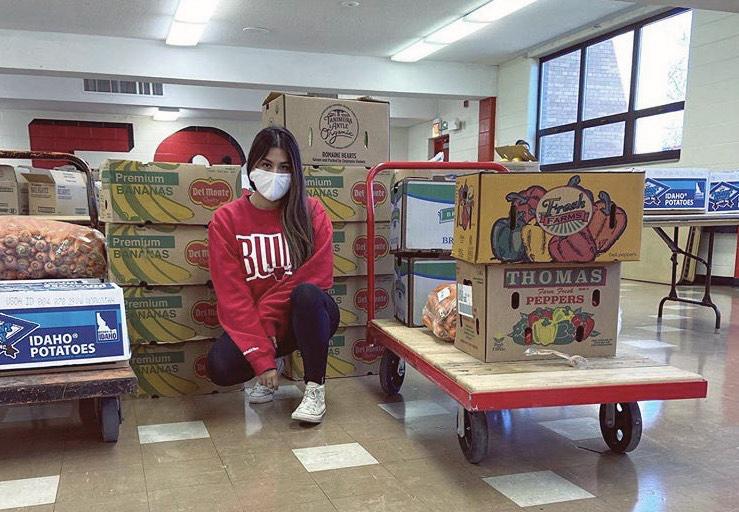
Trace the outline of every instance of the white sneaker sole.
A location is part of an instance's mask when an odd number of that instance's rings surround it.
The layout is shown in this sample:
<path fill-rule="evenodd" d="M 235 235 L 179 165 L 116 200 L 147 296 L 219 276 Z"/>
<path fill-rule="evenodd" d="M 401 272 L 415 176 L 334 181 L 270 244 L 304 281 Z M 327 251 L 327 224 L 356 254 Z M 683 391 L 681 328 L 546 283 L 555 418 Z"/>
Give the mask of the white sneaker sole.
<path fill-rule="evenodd" d="M 253 404 L 262 404 L 272 402 L 274 399 L 274 395 L 257 396 L 255 397 L 248 395 L 247 394 L 247 399 L 248 403 Z"/>
<path fill-rule="evenodd" d="M 321 423 L 326 413 L 325 408 L 320 415 L 313 415 L 301 413 L 297 411 L 293 412 L 291 416 L 293 420 L 302 422 L 313 423 Z"/>

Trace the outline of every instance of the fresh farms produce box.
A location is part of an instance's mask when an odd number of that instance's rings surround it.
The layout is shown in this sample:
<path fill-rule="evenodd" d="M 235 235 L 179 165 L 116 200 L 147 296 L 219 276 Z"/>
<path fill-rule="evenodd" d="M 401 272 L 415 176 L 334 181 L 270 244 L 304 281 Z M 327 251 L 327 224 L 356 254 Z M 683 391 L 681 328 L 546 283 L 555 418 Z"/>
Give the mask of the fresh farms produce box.
<path fill-rule="evenodd" d="M 146 163 L 130 160 L 105 160 L 100 167 L 102 182 L 100 215 L 101 221 L 113 223 L 162 223 L 206 225 L 217 208 L 233 200 L 236 196 L 235 187 L 240 178 L 240 167 L 233 165 L 213 166 L 173 163 Z"/>
<path fill-rule="evenodd" d="M 367 246 L 366 223 L 360 222 L 351 222 L 347 223 L 333 223 L 334 267 L 334 277 L 351 276 L 367 276 Z M 386 221 L 375 224 L 375 275 L 385 275 L 393 273 L 393 258 L 389 251 L 389 243 L 390 225 Z"/>
<path fill-rule="evenodd" d="M 80 172 L 74 171 L 39 169 L 35 169 L 31 172 L 22 174 L 28 183 L 29 215 L 89 216 L 86 182 L 84 175 Z"/>
<path fill-rule="evenodd" d="M 732 171 L 713 171 L 711 174 L 708 213 L 735 213 L 739 212 L 739 169 Z"/>
<path fill-rule="evenodd" d="M 646 213 L 678 213 L 682 212 L 703 213 L 707 211 L 710 173 L 707 169 L 677 168 L 645 168 L 646 176 L 644 198 L 644 209 Z"/>
<path fill-rule="evenodd" d="M 106 228 L 106 240 L 108 251 L 109 279 L 115 283 L 130 285 L 167 285 L 206 284 L 210 278 L 208 264 L 207 226 L 171 225 L 155 225 L 139 226 L 127 224 L 109 224 Z"/>
<path fill-rule="evenodd" d="M 122 291 L 116 284 L 73 280 L 41 281 L 10 281 L 0 282 L 0 370 L 14 370 L 111 362 L 129 360 L 130 353 Z"/>
<path fill-rule="evenodd" d="M 28 215 L 27 182 L 12 166 L 4 165 L 0 165 L 0 215 Z M 25 214 L 23 211 L 23 198 L 21 180 L 25 185 L 26 189 L 25 200 Z"/>
<path fill-rule="evenodd" d="M 334 285 L 328 292 L 336 302 L 339 307 L 340 315 L 340 327 L 367 325 L 367 276 L 355 276 L 353 277 L 339 277 L 334 280 Z M 392 296 L 393 290 L 393 275 L 378 275 L 375 279 L 375 318 L 392 318 L 393 314 Z"/>
<path fill-rule="evenodd" d="M 328 213 L 332 221 L 338 222 L 361 221 L 366 221 L 366 180 L 368 169 L 360 167 L 324 166 L 320 167 L 304 167 L 305 180 L 308 194 L 319 199 Z M 386 171 L 376 176 L 373 187 L 375 208 L 375 220 L 379 222 L 385 222 L 390 220 L 391 207 L 389 193 L 392 176 L 392 171 Z"/>
<path fill-rule="evenodd" d="M 640 193 L 644 186 L 644 174 L 639 172 L 587 172 L 583 173 L 512 173 L 508 174 L 480 173 L 457 178 L 456 216 L 452 256 L 463 261 L 482 264 L 517 263 L 582 263 L 639 260 L 644 202 Z"/>
<path fill-rule="evenodd" d="M 394 293 L 395 317 L 402 322 L 411 327 L 418 327 L 423 326 L 423 309 L 427 302 L 429 294 L 440 285 L 456 282 L 456 264 L 454 260 L 446 259 L 430 259 L 401 257 L 396 259 Z"/>
<path fill-rule="evenodd" d="M 397 252 L 430 251 L 450 251 L 452 247 L 455 207 L 455 182 L 408 178 L 396 183 L 392 190 L 392 213 L 390 242 L 391 250 Z"/>
<path fill-rule="evenodd" d="M 344 165 L 369 167 L 389 160 L 389 103 L 370 99 L 350 100 L 303 96 L 274 92 L 269 94 L 263 102 L 262 113 L 262 125 L 266 127 L 273 126 L 285 127 L 293 133 L 297 140 L 304 165 Z"/>
<path fill-rule="evenodd" d="M 207 354 L 214 341 L 210 340 L 202 340 L 173 344 L 164 344 L 134 345 L 132 349 L 131 365 L 138 378 L 138 397 L 172 397 L 186 395 L 202 395 L 217 392 L 225 392 L 243 389 L 243 384 L 229 387 L 221 387 L 211 382 L 207 375 Z"/>
<path fill-rule="evenodd" d="M 382 345 L 368 343 L 366 335 L 366 326 L 359 326 L 355 327 L 339 328 L 330 341 L 326 378 L 332 378 L 369 375 L 378 373 L 380 359 L 384 350 Z M 296 380 L 302 380 L 304 375 L 303 364 L 299 351 L 295 351 L 288 357 L 289 363 L 287 370 L 287 377 Z"/>
<path fill-rule="evenodd" d="M 224 332 L 218 321 L 216 297 L 212 288 L 205 285 L 191 285 L 187 286 L 146 286 L 124 287 L 124 293 L 129 337 L 132 344 L 163 343 L 175 343 L 203 339 L 215 338 Z"/>
<path fill-rule="evenodd" d="M 523 353 L 530 346 L 589 357 L 604 357 L 614 355 L 616 350 L 620 279 L 620 263 L 610 263 L 582 265 L 561 264 L 511 265 L 478 265 L 460 261 L 457 266 L 458 324 L 455 347 L 485 362 L 512 361 L 528 359 Z"/>

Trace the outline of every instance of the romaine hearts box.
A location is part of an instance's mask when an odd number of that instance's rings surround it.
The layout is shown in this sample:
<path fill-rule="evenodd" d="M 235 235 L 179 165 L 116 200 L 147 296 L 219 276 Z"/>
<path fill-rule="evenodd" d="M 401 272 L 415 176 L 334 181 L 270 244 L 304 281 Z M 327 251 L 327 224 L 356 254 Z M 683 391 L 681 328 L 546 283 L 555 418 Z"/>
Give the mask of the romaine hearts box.
<path fill-rule="evenodd" d="M 482 264 L 517 263 L 580 263 L 639 260 L 643 213 L 644 172 L 529 173 L 501 174 L 484 172 L 459 177 L 456 182 L 455 225 L 452 256 L 463 261 Z"/>

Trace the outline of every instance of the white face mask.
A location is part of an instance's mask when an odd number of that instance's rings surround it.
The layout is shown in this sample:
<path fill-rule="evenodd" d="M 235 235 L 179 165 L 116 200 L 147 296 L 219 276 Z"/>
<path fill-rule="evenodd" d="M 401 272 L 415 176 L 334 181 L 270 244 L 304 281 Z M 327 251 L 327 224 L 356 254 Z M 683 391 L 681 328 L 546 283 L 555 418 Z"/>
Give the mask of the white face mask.
<path fill-rule="evenodd" d="M 265 198 L 270 201 L 275 202 L 283 198 L 287 193 L 290 187 L 292 175 L 288 173 L 280 173 L 272 172 L 257 168 L 253 168 L 249 176 L 255 185 L 258 192 Z"/>

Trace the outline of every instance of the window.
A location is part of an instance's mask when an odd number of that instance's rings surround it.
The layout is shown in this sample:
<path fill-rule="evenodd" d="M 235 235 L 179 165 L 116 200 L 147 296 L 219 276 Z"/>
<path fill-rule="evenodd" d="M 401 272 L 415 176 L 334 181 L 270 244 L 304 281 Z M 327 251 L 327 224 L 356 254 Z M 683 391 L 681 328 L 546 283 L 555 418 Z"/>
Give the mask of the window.
<path fill-rule="evenodd" d="M 678 159 L 680 155 L 692 12 L 684 9 L 676 9 L 558 52 L 542 59 L 540 65 L 539 102 L 537 140 L 538 156 L 543 170 L 556 170 L 617 165 L 641 162 Z"/>

